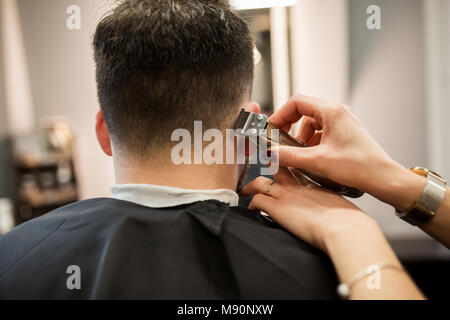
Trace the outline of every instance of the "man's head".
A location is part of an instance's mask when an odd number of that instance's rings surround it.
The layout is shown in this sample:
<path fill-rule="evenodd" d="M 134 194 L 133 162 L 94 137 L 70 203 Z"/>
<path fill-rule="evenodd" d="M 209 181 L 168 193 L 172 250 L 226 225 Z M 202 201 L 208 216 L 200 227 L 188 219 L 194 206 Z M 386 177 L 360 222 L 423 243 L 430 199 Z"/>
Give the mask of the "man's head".
<path fill-rule="evenodd" d="M 94 38 L 94 43 L 99 102 L 112 140 L 119 149 L 143 159 L 169 145 L 171 133 L 178 128 L 192 129 L 195 120 L 202 120 L 204 127 L 223 129 L 231 126 L 242 104 L 249 99 L 254 70 L 253 55 L 253 43 L 246 23 L 231 10 L 226 0 L 122 0 L 115 9 L 99 23 Z"/>

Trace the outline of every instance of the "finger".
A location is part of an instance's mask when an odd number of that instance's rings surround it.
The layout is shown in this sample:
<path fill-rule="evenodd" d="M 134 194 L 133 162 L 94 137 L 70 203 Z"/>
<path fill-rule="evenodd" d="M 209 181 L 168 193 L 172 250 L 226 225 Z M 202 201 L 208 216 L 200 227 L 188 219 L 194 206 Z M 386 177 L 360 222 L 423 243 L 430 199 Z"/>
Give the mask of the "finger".
<path fill-rule="evenodd" d="M 274 174 L 275 181 L 279 184 L 283 186 L 297 186 L 299 185 L 297 181 L 294 177 L 289 169 L 284 167 L 281 167 L 276 174 Z"/>
<path fill-rule="evenodd" d="M 325 101 L 318 99 L 302 95 L 294 95 L 282 108 L 273 115 L 270 118 L 271 123 L 283 129 L 286 125 L 290 125 L 299 121 L 303 116 L 306 116 L 317 119 L 321 124 L 321 114 L 323 106 L 327 104 Z"/>
<path fill-rule="evenodd" d="M 312 138 L 308 141 L 307 140 L 307 145 L 310 146 L 316 146 L 320 144 L 322 137 L 323 133 L 322 131 L 318 131 L 317 133 L 316 131 Z"/>
<path fill-rule="evenodd" d="M 302 142 L 307 143 L 314 135 L 317 130 L 321 130 L 322 129 L 314 118 L 306 117 L 304 117 L 299 133 L 296 138 Z"/>
<path fill-rule="evenodd" d="M 280 166 L 284 167 L 299 168 L 312 171 L 317 171 L 318 165 L 324 165 L 320 161 L 319 157 L 321 152 L 321 146 L 321 145 L 304 148 L 285 146 L 280 146 L 273 148 L 272 152 L 276 153 L 276 157 L 278 157 L 278 162 Z"/>
<path fill-rule="evenodd" d="M 277 200 L 269 196 L 267 196 L 262 194 L 258 194 L 253 197 L 253 198 L 250 204 L 249 205 L 249 209 L 262 211 L 268 214 L 275 211 L 277 206 L 276 202 Z"/>
<path fill-rule="evenodd" d="M 259 177 L 254 180 L 242 188 L 241 192 L 240 193 L 241 196 L 245 197 L 257 194 L 262 194 L 267 195 L 265 194 L 269 191 L 270 196 L 276 198 L 280 193 L 280 187 L 282 187 L 273 182 L 275 181 L 265 177 Z"/>
<path fill-rule="evenodd" d="M 292 127 L 292 124 L 294 123 L 288 123 L 279 128 L 282 130 L 287 133 L 289 133 Z"/>
<path fill-rule="evenodd" d="M 311 225 L 314 218 L 314 214 L 306 214 L 302 212 L 304 208 L 294 207 L 280 201 L 264 195 L 258 194 L 253 199 L 249 206 L 249 209 L 262 211 L 269 215 L 272 220 L 301 239 L 311 243 L 312 236 L 311 235 Z"/>

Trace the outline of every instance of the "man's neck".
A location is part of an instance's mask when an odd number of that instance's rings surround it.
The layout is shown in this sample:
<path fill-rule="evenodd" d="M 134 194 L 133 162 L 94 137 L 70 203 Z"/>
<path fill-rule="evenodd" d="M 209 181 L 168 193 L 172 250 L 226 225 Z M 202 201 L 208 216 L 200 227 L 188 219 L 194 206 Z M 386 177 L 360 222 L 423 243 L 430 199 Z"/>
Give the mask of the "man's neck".
<path fill-rule="evenodd" d="M 203 190 L 228 189 L 235 191 L 239 180 L 240 173 L 237 165 L 180 165 L 166 164 L 144 165 L 136 161 L 115 160 L 116 184 L 148 184 L 175 187 L 184 189 Z"/>

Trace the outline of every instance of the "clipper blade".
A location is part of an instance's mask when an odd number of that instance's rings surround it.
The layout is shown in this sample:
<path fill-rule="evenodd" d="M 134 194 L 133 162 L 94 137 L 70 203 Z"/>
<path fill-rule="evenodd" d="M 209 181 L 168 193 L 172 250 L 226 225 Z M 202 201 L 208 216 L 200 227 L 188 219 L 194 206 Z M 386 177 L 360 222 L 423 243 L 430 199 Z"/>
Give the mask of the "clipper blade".
<path fill-rule="evenodd" d="M 258 114 L 250 112 L 246 112 L 243 108 L 233 128 L 236 133 L 241 135 L 250 136 L 258 136 L 264 134 L 266 130 L 269 123 L 268 117 L 262 114 Z"/>

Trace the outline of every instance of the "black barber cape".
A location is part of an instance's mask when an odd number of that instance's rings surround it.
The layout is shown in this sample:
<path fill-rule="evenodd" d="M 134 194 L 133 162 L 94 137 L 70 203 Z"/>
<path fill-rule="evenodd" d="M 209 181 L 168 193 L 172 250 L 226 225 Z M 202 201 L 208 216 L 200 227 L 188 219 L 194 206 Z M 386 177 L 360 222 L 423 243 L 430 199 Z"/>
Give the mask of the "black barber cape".
<path fill-rule="evenodd" d="M 287 232 L 257 213 L 240 207 L 231 207 L 215 200 L 195 203 L 171 208 L 155 209 L 116 199 L 92 199 L 67 206 L 19 226 L 0 238 L 0 299 L 334 299 L 337 279 L 331 263 L 325 255 Z M 79 279 L 80 289 L 75 287 L 75 279 Z"/>

